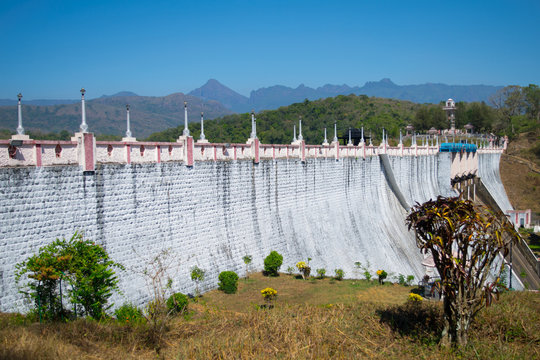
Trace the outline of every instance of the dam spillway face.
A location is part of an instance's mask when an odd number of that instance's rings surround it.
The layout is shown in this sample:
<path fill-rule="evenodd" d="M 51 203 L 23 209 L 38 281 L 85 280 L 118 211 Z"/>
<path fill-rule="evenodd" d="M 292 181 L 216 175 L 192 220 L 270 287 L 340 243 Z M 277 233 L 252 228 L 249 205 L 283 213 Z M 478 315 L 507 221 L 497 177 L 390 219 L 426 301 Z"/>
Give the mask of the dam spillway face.
<path fill-rule="evenodd" d="M 170 268 L 174 291 L 193 293 L 196 285 L 190 280 L 190 268 L 195 265 L 207 271 L 201 290 L 215 289 L 220 271 L 231 270 L 243 275 L 244 270 L 243 255 L 253 256 L 252 270 L 262 270 L 264 258 L 274 249 L 284 255 L 282 270 L 310 257 L 312 268 L 326 268 L 328 272 L 341 267 L 348 277 L 358 277 L 354 267 L 355 262 L 370 263 L 372 272 L 382 268 L 390 273 L 412 275 L 418 280 L 423 276 L 422 255 L 416 246 L 413 233 L 407 231 L 405 220 L 408 211 L 396 198 L 395 189 L 390 189 L 385 172 L 392 172 L 400 191 L 409 204 L 425 201 L 438 195 L 451 195 L 448 154 L 435 154 L 428 156 L 389 156 L 390 169 L 384 169 L 378 156 L 362 158 L 287 160 L 264 160 L 257 164 L 252 161 L 200 161 L 191 168 L 176 162 L 145 164 L 97 164 L 94 173 L 83 173 L 78 166 L 0 168 L 0 207 L 2 214 L 0 221 L 0 311 L 25 311 L 25 304 L 15 285 L 15 265 L 38 251 L 40 247 L 62 237 L 70 238 L 75 231 L 83 231 L 86 237 L 104 246 L 112 259 L 124 265 L 127 270 L 118 272 L 122 295 L 117 294 L 110 300 L 120 306 L 126 300 L 140 306 L 150 300 L 150 292 L 141 273 L 143 264 L 163 250 L 169 249 L 175 264 Z M 484 166 L 494 166 L 495 160 Z"/>

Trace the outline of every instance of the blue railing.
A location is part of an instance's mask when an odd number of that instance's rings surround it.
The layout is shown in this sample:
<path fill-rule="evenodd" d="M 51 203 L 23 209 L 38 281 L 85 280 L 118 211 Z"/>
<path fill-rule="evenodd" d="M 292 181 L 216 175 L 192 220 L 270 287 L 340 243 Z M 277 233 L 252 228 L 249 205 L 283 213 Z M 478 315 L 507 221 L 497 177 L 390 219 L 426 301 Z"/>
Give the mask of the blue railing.
<path fill-rule="evenodd" d="M 440 146 L 439 151 L 442 152 L 455 152 L 453 153 L 462 152 L 471 152 L 475 153 L 477 151 L 477 147 L 475 144 L 459 143 L 442 143 Z"/>

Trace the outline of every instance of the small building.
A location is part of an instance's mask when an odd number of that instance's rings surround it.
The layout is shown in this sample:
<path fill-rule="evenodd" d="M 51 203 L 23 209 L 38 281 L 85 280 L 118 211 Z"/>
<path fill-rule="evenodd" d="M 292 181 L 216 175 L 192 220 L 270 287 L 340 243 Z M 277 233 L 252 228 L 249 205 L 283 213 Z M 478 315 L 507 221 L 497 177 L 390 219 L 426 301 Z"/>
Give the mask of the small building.
<path fill-rule="evenodd" d="M 506 215 L 509 216 L 509 219 L 515 227 L 516 228 L 530 228 L 531 226 L 531 221 L 532 213 L 531 209 L 526 209 L 528 210 L 508 210 Z"/>

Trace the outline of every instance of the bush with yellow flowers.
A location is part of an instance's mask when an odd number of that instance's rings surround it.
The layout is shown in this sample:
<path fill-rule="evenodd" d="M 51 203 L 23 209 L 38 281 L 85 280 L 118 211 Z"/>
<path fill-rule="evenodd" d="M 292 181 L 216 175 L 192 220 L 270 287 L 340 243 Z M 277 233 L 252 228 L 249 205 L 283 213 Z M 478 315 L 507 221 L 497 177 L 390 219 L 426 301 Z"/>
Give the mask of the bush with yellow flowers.
<path fill-rule="evenodd" d="M 410 302 L 414 302 L 414 303 L 423 301 L 422 295 L 421 297 L 420 295 L 413 293 L 409 293 L 408 297 L 408 301 Z"/>
<path fill-rule="evenodd" d="M 261 294 L 263 297 L 265 301 L 270 302 L 276 298 L 277 296 L 277 290 L 269 287 L 262 290 L 261 289 Z"/>
<path fill-rule="evenodd" d="M 377 273 L 379 284 L 383 285 L 382 284 L 384 283 L 384 279 L 386 279 L 388 275 L 386 271 L 384 270 L 377 270 L 376 275 Z"/>
<path fill-rule="evenodd" d="M 296 266 L 302 275 L 303 279 L 305 279 L 309 277 L 311 270 L 310 266 L 303 261 L 301 261 L 297 263 Z"/>

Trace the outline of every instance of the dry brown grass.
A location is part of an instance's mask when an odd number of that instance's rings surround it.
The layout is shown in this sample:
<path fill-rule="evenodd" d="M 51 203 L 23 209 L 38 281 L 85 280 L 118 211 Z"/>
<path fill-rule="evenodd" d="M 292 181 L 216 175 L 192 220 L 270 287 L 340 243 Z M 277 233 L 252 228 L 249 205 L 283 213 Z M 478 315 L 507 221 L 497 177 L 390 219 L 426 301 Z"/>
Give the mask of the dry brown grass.
<path fill-rule="evenodd" d="M 190 304 L 192 314 L 190 318 L 175 317 L 164 337 L 159 358 L 192 359 L 396 359 L 412 358 L 431 359 L 475 358 L 486 359 L 540 359 L 540 296 L 534 293 L 512 293 L 504 295 L 499 303 L 481 312 L 470 338 L 470 346 L 458 353 L 439 348 L 434 342 L 441 304 L 425 302 L 417 309 L 407 304 L 404 298 L 411 288 L 394 285 L 370 287 L 367 283 L 348 281 L 330 283 L 328 279 L 315 282 L 296 280 L 288 276 L 270 279 L 254 276 L 248 284 L 241 281 L 239 294 L 227 295 L 217 292 L 206 293 L 201 301 Z M 97 322 L 82 320 L 65 324 L 25 324 L 11 316 L 0 317 L 0 359 L 156 359 L 155 345 L 147 341 L 148 327 L 144 325 L 134 326 L 119 325 L 113 322 Z M 276 288 L 280 295 L 274 309 L 257 310 L 254 305 L 262 303 L 262 298 L 254 291 L 262 289 L 262 284 Z M 292 290 L 298 289 L 299 296 Z"/>

